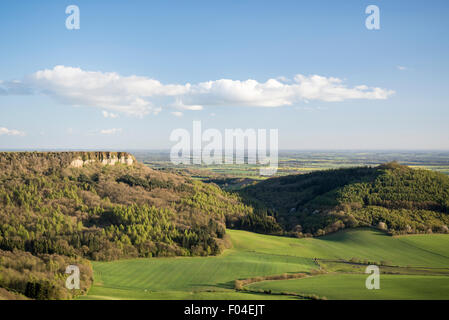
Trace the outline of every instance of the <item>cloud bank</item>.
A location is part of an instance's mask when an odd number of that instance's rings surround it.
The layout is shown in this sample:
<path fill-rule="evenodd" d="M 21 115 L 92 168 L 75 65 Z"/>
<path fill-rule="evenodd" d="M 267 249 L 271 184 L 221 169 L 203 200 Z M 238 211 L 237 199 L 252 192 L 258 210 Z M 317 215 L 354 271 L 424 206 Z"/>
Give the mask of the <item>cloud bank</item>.
<path fill-rule="evenodd" d="M 5 128 L 6 127 L 0 127 L 0 137 L 1 135 L 16 136 L 23 136 L 26 134 L 23 132 L 18 130 Z"/>
<path fill-rule="evenodd" d="M 327 102 L 335 102 L 356 99 L 380 100 L 389 98 L 395 91 L 376 87 L 371 87 L 364 85 L 349 87 L 338 78 L 315 75 L 305 76 L 298 73 L 291 82 L 281 77 L 261 82 L 252 79 L 244 80 L 219 79 L 195 84 L 163 84 L 157 80 L 140 76 L 122 76 L 114 72 L 87 71 L 77 68 L 59 65 L 53 68 L 38 71 L 26 77 L 21 81 L 0 81 L 0 94 L 42 94 L 50 96 L 67 105 L 96 107 L 104 110 L 137 116 L 143 116 L 149 114 L 156 114 L 166 107 L 182 110 L 201 110 L 208 106 L 270 107 L 290 106 L 301 102 L 315 100 Z"/>

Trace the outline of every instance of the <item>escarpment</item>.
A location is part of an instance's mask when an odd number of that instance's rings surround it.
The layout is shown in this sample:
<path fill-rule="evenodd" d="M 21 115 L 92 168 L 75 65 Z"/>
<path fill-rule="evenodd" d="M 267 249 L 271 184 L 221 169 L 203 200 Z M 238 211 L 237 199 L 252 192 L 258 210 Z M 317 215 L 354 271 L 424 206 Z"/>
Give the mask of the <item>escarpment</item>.
<path fill-rule="evenodd" d="M 122 164 L 130 166 L 136 164 L 136 159 L 130 153 L 124 152 L 96 152 L 73 151 L 69 152 L 0 152 L 0 174 L 15 173 L 40 173 L 51 172 L 57 170 L 69 168 L 79 168 L 91 164 L 109 165 Z"/>
<path fill-rule="evenodd" d="M 70 167 L 82 167 L 89 164 L 97 162 L 103 165 L 114 165 L 118 163 L 123 164 L 129 165 L 133 165 L 136 160 L 132 155 L 125 152 L 85 152 L 80 155 L 76 156 L 70 163 Z"/>

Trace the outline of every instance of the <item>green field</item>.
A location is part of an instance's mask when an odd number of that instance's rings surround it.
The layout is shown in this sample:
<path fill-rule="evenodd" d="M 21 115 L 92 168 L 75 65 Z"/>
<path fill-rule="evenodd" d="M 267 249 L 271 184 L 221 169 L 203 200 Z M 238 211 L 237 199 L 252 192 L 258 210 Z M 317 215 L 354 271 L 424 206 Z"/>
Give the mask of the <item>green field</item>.
<path fill-rule="evenodd" d="M 348 260 L 354 257 L 362 259 L 370 259 L 378 262 L 387 261 L 394 265 L 406 266 L 449 267 L 449 236 L 441 234 L 433 235 L 417 235 L 402 237 L 390 237 L 379 231 L 370 229 L 350 229 L 319 238 L 295 239 L 284 237 L 270 236 L 239 231 L 229 230 L 234 244 L 234 248 L 240 251 L 254 251 L 264 253 L 272 253 L 276 252 L 281 254 L 309 258 L 332 259 L 343 259 Z"/>
<path fill-rule="evenodd" d="M 297 297 L 234 291 L 234 280 L 287 273 L 306 272 L 319 268 L 314 259 L 348 260 L 353 258 L 387 262 L 391 266 L 425 267 L 424 272 L 430 275 L 382 275 L 381 289 L 374 293 L 364 287 L 365 274 L 337 274 L 315 275 L 303 279 L 259 282 L 248 286 L 249 289 L 271 289 L 275 291 L 288 291 L 311 294 L 316 294 L 332 299 L 370 298 L 395 299 L 400 298 L 409 299 L 427 297 L 424 291 L 418 291 L 420 287 L 432 288 L 435 296 L 449 298 L 440 292 L 448 292 L 448 275 L 432 276 L 432 268 L 439 268 L 439 273 L 449 273 L 449 256 L 446 251 L 449 246 L 449 235 L 421 235 L 401 237 L 391 237 L 370 228 L 344 231 L 320 238 L 300 239 L 262 235 L 243 231 L 227 230 L 233 242 L 233 248 L 226 250 L 221 256 L 207 257 L 189 257 L 122 260 L 111 262 L 93 262 L 95 281 L 88 295 L 80 298 L 85 299 L 284 299 L 292 299 Z M 397 269 L 401 274 L 411 269 Z"/>
<path fill-rule="evenodd" d="M 293 292 L 301 294 L 313 294 L 330 299 L 354 299 L 358 300 L 365 299 L 386 299 L 390 300 L 399 299 L 430 299 L 434 300 L 443 299 L 449 299 L 449 276 L 429 276 L 407 275 L 381 275 L 380 290 L 367 290 L 365 286 L 365 282 L 367 275 L 361 274 L 326 274 L 300 279 L 273 281 L 265 281 L 249 285 L 249 289 L 260 290 L 270 290 L 274 293 L 287 292 Z"/>

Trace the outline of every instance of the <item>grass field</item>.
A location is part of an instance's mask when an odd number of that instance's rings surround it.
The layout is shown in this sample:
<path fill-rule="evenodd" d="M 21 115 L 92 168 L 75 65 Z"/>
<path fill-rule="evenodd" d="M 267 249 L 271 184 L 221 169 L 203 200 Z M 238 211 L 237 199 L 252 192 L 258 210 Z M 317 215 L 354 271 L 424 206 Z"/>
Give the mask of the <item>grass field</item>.
<path fill-rule="evenodd" d="M 430 299 L 434 300 L 445 299 L 449 299 L 449 276 L 429 276 L 407 275 L 381 275 L 380 290 L 367 290 L 365 286 L 366 274 L 324 274 L 301 279 L 273 281 L 265 281 L 249 285 L 249 288 L 255 290 L 270 290 L 274 293 L 287 292 L 293 292 L 301 294 L 313 294 L 330 299 L 354 299 L 361 300 L 386 299 L 390 300 L 397 299 Z"/>
<path fill-rule="evenodd" d="M 297 297 L 239 292 L 234 290 L 234 280 L 285 273 L 308 272 L 319 267 L 313 259 L 369 259 L 373 261 L 387 261 L 389 265 L 434 268 L 449 268 L 449 257 L 445 248 L 449 248 L 449 235 L 421 235 L 401 237 L 391 237 L 370 228 L 344 231 L 320 238 L 308 239 L 298 239 L 263 235 L 242 231 L 228 230 L 234 246 L 221 255 L 213 257 L 189 257 L 122 260 L 111 262 L 93 262 L 95 281 L 88 295 L 80 299 L 292 299 Z M 360 289 L 364 294 L 358 298 L 408 299 L 421 297 L 418 288 L 423 285 L 434 289 L 435 295 L 447 289 L 449 277 L 424 275 L 382 275 L 385 279 L 385 286 L 376 293 L 365 292 L 364 281 L 367 275 L 361 274 L 327 274 L 294 280 L 260 282 L 249 286 L 249 288 L 264 288 L 267 284 L 271 290 L 313 293 L 333 299 L 350 299 L 358 296 Z"/>
<path fill-rule="evenodd" d="M 255 251 L 263 253 L 270 253 L 277 252 L 282 254 L 309 258 L 332 259 L 343 259 L 348 260 L 352 258 L 367 259 L 379 262 L 386 261 L 391 264 L 403 266 L 449 267 L 449 236 L 441 234 L 433 235 L 417 235 L 402 237 L 390 237 L 379 231 L 370 229 L 350 229 L 319 238 L 297 239 L 264 235 L 241 231 L 229 230 L 234 244 L 234 248 L 243 251 Z"/>

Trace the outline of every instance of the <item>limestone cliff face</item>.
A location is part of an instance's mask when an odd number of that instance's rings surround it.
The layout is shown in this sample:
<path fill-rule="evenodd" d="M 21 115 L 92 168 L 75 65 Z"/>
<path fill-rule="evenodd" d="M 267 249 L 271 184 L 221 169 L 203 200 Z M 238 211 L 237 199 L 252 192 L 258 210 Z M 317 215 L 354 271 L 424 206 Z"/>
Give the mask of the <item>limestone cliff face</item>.
<path fill-rule="evenodd" d="M 0 152 L 0 175 L 2 172 L 11 171 L 24 172 L 28 170 L 34 172 L 50 172 L 55 169 L 60 168 L 78 168 L 95 163 L 99 163 L 102 165 L 114 165 L 119 163 L 126 165 L 134 165 L 137 161 L 131 154 L 124 152 Z"/>
<path fill-rule="evenodd" d="M 118 163 L 128 165 L 133 165 L 136 161 L 134 157 L 130 154 L 125 152 L 82 152 L 82 153 L 75 155 L 70 163 L 70 167 L 75 167 L 77 168 L 94 163 L 99 163 L 103 165 L 114 165 Z"/>

